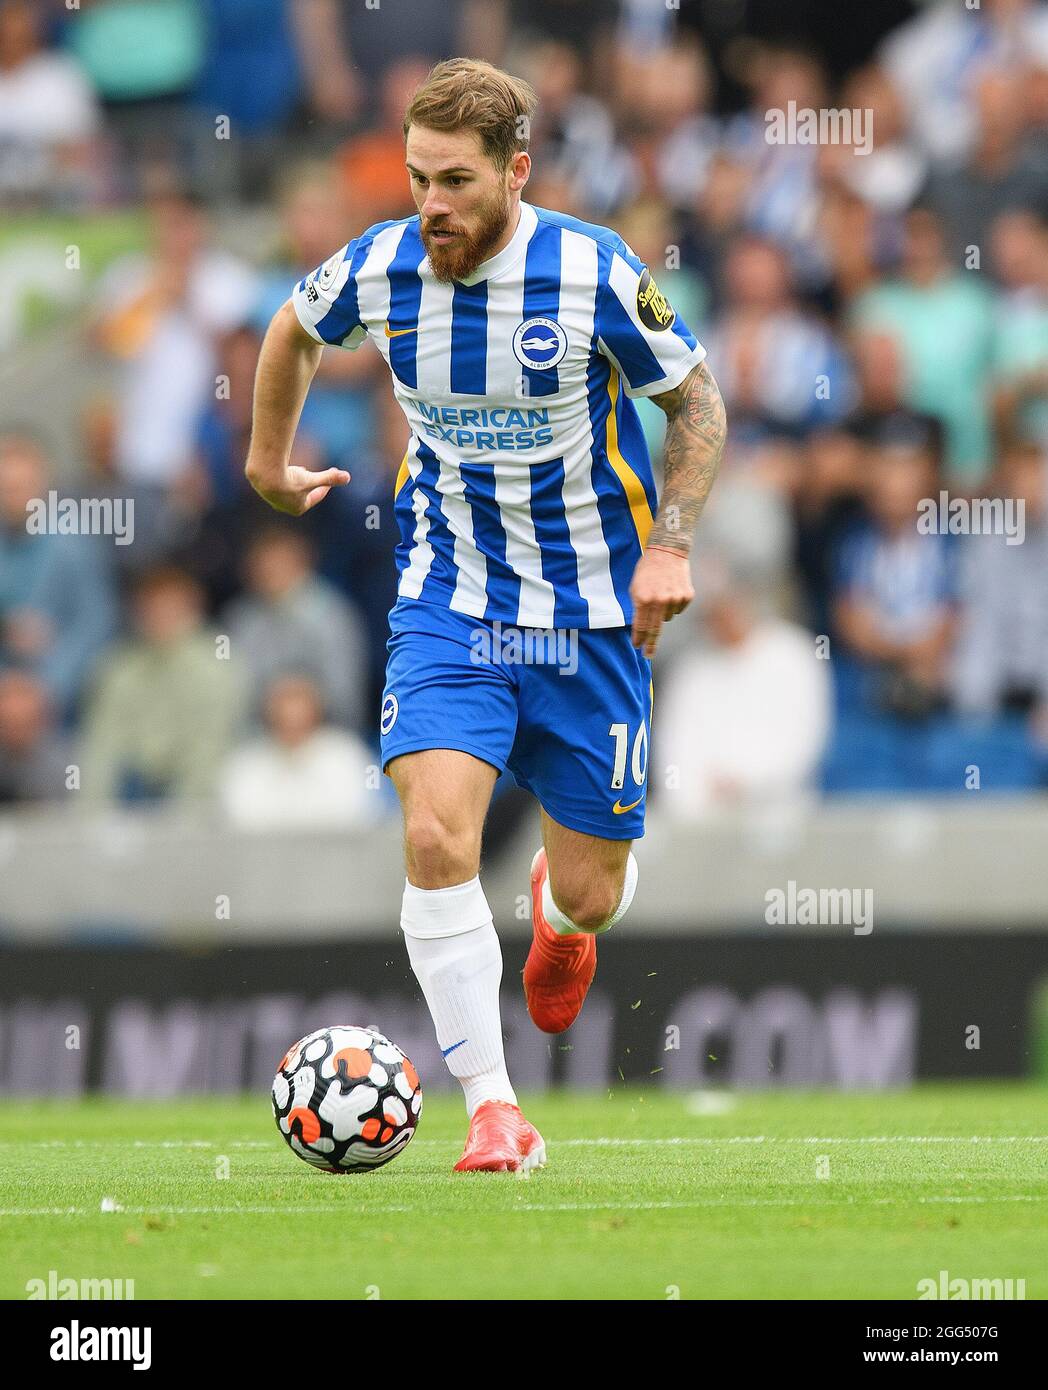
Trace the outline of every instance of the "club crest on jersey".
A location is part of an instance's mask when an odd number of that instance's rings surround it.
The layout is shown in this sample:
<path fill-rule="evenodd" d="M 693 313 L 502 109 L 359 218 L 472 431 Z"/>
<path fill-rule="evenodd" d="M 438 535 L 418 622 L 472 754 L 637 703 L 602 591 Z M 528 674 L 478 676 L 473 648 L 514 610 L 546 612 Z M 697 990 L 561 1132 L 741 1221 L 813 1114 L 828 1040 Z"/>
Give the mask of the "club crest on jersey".
<path fill-rule="evenodd" d="M 667 329 L 675 320 L 675 312 L 657 286 L 646 266 L 638 282 L 637 301 L 637 313 L 642 323 L 651 331 L 661 331 Z"/>
<path fill-rule="evenodd" d="M 339 251 L 329 258 L 324 264 L 320 270 L 317 280 L 321 291 L 326 291 L 332 287 L 343 260 L 343 252 Z"/>
<path fill-rule="evenodd" d="M 513 350 L 517 360 L 526 367 L 536 370 L 555 368 L 564 358 L 568 347 L 567 335 L 561 326 L 554 320 L 544 317 L 533 317 L 521 323 L 515 331 L 513 339 Z"/>
<path fill-rule="evenodd" d="M 383 736 L 389 733 L 396 722 L 399 711 L 399 703 L 396 696 L 390 692 L 385 698 L 382 704 L 380 718 L 380 731 Z"/>

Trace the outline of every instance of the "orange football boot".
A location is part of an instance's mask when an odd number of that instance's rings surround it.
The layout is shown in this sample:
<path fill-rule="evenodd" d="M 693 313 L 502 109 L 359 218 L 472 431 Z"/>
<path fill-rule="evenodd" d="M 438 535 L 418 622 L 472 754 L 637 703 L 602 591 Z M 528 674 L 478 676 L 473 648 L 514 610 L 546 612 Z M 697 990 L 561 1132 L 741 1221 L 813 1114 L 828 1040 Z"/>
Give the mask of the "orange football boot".
<path fill-rule="evenodd" d="M 453 1169 L 457 1172 L 493 1172 L 510 1171 L 527 1173 L 546 1164 L 546 1153 L 544 1141 L 536 1129 L 526 1120 L 518 1106 L 502 1101 L 493 1100 L 481 1104 L 472 1117 L 463 1155 Z"/>
<path fill-rule="evenodd" d="M 540 848 L 532 860 L 531 883 L 533 911 L 533 940 L 523 972 L 524 989 L 528 1011 L 536 1026 L 547 1033 L 555 1034 L 563 1032 L 574 1022 L 580 1011 L 596 970 L 596 943 L 594 935 L 588 932 L 560 935 L 546 922 L 542 910 L 542 888 L 548 872 L 546 851 Z"/>

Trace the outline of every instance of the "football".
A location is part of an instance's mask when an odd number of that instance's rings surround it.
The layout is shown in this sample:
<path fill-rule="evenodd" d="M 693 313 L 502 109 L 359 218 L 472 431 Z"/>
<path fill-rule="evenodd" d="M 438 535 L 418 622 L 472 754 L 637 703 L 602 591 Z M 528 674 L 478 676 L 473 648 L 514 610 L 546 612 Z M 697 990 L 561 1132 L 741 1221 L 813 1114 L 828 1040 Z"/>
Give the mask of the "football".
<path fill-rule="evenodd" d="M 272 1105 L 278 1128 L 293 1152 L 312 1166 L 330 1173 L 364 1172 L 383 1166 L 403 1151 L 414 1133 L 422 1109 L 422 1091 L 417 1071 L 402 1051 L 374 1028 L 343 1025 L 316 1030 L 292 1046 L 281 1061 L 272 1085 Z"/>

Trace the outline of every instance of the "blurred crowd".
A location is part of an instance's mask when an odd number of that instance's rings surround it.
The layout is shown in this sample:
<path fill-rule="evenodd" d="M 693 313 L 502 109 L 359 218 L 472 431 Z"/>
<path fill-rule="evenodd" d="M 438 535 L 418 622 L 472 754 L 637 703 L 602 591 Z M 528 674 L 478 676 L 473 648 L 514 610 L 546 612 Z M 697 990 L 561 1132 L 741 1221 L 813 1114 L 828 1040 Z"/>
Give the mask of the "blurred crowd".
<path fill-rule="evenodd" d="M 88 0 L 0 0 L 0 203 L 32 216 L 143 209 L 149 234 L 142 251 L 118 258 L 94 285 L 80 348 L 108 365 L 110 386 L 82 410 L 80 459 L 56 460 L 44 429 L 20 425 L 17 401 L 0 414 L 0 803 L 64 797 L 73 781 L 85 801 L 212 798 L 240 825 L 362 825 L 391 809 L 374 770 L 387 615 L 394 598 L 392 488 L 407 436 L 377 352 L 326 352 L 300 420 L 295 462 L 347 467 L 353 480 L 300 522 L 281 524 L 243 479 L 255 362 L 268 322 L 298 280 L 373 221 L 414 212 L 403 164 L 402 109 L 433 61 L 459 52 L 490 59 L 528 77 L 539 93 L 528 201 L 613 226 L 651 267 L 663 292 L 704 344 L 728 405 L 730 445 L 695 551 L 696 604 L 667 629 L 656 667 L 652 800 L 679 819 L 818 791 L 1023 790 L 1048 784 L 1048 4 L 1019 0 L 891 5 L 893 23 L 845 68 L 823 56 L 817 34 L 709 33 L 714 6 L 653 0 Z M 81 499 L 134 499 L 134 539 L 27 533 L 25 507 L 71 475 Z M 917 528 L 922 503 L 946 497 L 1020 502 L 1024 536 L 955 532 Z M 868 114 L 848 143 L 768 143 L 766 112 L 836 108 Z M 663 416 L 642 400 L 643 423 L 658 466 Z"/>

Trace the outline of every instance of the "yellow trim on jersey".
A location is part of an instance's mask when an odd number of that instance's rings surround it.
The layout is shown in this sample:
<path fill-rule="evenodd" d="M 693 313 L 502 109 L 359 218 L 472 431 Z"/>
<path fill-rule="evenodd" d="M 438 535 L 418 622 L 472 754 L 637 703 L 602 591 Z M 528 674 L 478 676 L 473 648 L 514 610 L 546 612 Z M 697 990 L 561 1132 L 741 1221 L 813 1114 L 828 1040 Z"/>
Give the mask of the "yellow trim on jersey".
<path fill-rule="evenodd" d="M 619 391 L 619 371 L 612 366 L 608 386 L 610 408 L 607 420 L 606 449 L 608 458 L 625 492 L 641 547 L 645 545 L 654 520 L 642 481 L 623 456 L 618 441 L 616 410 Z"/>
<path fill-rule="evenodd" d="M 408 453 L 406 451 L 400 465 L 395 483 L 394 496 L 395 500 L 401 490 L 410 477 L 410 473 L 408 465 Z"/>

